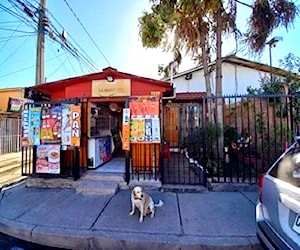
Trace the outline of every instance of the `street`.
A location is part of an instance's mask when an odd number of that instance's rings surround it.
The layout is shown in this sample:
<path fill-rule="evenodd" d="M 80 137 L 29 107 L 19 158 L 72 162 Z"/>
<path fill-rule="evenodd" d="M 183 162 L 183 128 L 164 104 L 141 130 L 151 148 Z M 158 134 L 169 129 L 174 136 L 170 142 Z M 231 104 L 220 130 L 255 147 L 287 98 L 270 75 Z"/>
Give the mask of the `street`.
<path fill-rule="evenodd" d="M 0 233 L 0 249 L 3 250 L 59 250 L 59 248 L 56 248 L 43 246 L 36 244 L 31 243 L 14 238 L 4 234 Z"/>

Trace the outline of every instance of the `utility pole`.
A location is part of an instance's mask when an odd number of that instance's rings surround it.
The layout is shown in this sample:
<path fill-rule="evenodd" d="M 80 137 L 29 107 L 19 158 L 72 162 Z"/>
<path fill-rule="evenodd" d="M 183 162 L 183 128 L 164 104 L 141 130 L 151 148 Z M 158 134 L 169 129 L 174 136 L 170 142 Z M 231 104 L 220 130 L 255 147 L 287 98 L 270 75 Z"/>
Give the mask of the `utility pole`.
<path fill-rule="evenodd" d="M 39 14 L 38 27 L 37 49 L 36 58 L 36 85 L 38 85 L 44 83 L 44 60 L 45 40 L 45 24 L 47 24 L 46 9 L 46 0 L 40 0 Z"/>

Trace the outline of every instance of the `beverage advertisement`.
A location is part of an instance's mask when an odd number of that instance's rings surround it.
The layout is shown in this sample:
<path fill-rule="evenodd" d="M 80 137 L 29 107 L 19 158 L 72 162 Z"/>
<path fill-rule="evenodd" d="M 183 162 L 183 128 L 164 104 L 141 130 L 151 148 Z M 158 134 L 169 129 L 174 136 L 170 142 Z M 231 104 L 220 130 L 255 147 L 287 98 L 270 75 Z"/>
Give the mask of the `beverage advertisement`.
<path fill-rule="evenodd" d="M 38 146 L 37 147 L 37 152 L 36 169 L 36 173 L 60 174 L 60 145 L 40 145 Z"/>

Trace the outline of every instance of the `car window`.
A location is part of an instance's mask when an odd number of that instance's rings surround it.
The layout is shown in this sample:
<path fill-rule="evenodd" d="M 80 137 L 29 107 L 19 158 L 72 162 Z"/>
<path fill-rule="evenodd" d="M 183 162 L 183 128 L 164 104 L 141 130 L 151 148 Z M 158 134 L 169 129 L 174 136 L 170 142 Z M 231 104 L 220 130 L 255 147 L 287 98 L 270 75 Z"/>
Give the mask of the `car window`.
<path fill-rule="evenodd" d="M 296 148 L 291 150 L 279 161 L 270 169 L 269 174 L 274 177 L 287 182 L 297 187 L 300 187 L 300 148 Z"/>

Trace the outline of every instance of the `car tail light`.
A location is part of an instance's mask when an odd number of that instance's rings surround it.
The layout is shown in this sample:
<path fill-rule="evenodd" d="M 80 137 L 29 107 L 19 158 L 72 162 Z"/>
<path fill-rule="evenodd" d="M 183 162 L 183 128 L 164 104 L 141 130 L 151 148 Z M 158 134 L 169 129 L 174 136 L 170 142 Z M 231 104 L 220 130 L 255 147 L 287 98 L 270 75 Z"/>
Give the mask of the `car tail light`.
<path fill-rule="evenodd" d="M 260 173 L 259 180 L 259 191 L 258 196 L 260 203 L 262 200 L 262 193 L 264 178 L 264 173 L 262 173 L 261 175 Z"/>

